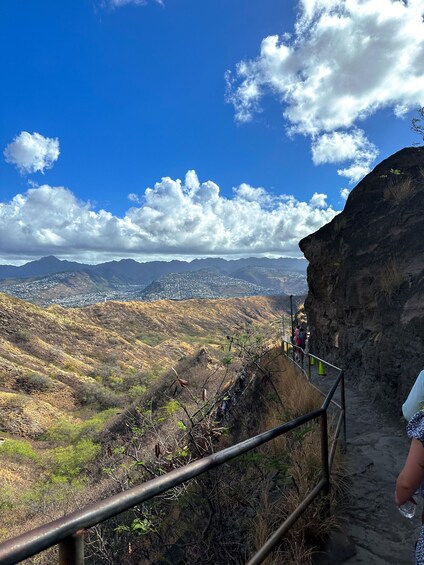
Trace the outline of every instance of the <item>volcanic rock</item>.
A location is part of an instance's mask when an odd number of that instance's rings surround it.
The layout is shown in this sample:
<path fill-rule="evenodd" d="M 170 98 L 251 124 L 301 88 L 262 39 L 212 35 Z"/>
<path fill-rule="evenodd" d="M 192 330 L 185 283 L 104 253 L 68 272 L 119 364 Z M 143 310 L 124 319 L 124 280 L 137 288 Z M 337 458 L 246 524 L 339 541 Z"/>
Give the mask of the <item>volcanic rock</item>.
<path fill-rule="evenodd" d="M 309 261 L 308 278 L 309 291 L 305 305 L 311 332 L 310 351 L 329 359 L 346 369 L 348 377 L 358 380 L 360 387 L 366 389 L 373 398 L 382 400 L 399 409 L 418 373 L 423 367 L 424 331 L 424 147 L 403 149 L 382 162 L 353 189 L 348 198 L 344 210 L 329 223 L 300 242 L 300 247 Z"/>

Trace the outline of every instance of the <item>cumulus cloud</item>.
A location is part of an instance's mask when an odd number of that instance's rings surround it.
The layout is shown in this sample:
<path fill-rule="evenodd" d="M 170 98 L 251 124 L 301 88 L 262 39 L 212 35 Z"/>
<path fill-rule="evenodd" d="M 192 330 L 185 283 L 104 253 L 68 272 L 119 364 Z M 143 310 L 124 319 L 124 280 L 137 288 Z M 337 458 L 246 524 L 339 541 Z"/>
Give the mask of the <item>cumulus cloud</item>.
<path fill-rule="evenodd" d="M 316 208 L 325 208 L 328 206 L 326 201 L 327 195 L 322 193 L 314 193 L 309 203 L 311 207 Z"/>
<path fill-rule="evenodd" d="M 60 153 L 59 148 L 59 142 L 58 138 L 49 138 L 35 132 L 33 134 L 23 131 L 5 148 L 4 155 L 6 162 L 15 165 L 21 174 L 28 174 L 38 172 L 44 173 L 44 169 L 50 169 L 58 158 Z"/>
<path fill-rule="evenodd" d="M 300 255 L 298 241 L 331 220 L 338 213 L 326 204 L 326 194 L 315 194 L 309 203 L 297 201 L 293 196 L 272 196 L 263 188 L 256 188 L 244 183 L 233 189 L 233 198 L 222 197 L 219 186 L 212 181 L 200 182 L 195 171 L 188 171 L 184 182 L 165 177 L 134 200 L 141 203 L 128 209 L 123 217 L 117 217 L 104 210 L 95 211 L 88 202 L 79 201 L 72 192 L 65 188 L 46 185 L 28 189 L 26 193 L 17 195 L 9 202 L 0 203 L 0 256 L 6 258 L 23 254 L 27 257 L 51 254 L 77 258 L 89 257 L 93 260 L 102 260 L 106 257 L 133 256 L 144 258 L 171 256 L 189 256 L 194 257 L 212 255 L 227 256 L 258 255 Z"/>
<path fill-rule="evenodd" d="M 337 131 L 330 133 L 326 133 L 316 138 L 312 143 L 312 159 L 315 164 L 332 163 L 339 163 L 350 159 L 353 163 L 347 168 L 338 170 L 338 174 L 346 177 L 352 182 L 357 181 L 369 172 L 372 163 L 379 153 L 376 146 L 367 139 L 364 132 L 358 128 L 354 128 L 351 132 L 343 131 Z"/>
<path fill-rule="evenodd" d="M 340 194 L 342 199 L 346 201 L 350 193 L 350 190 L 346 188 L 344 188 L 340 190 Z"/>
<path fill-rule="evenodd" d="M 236 73 L 227 72 L 227 98 L 234 106 L 237 120 L 243 122 L 251 120 L 254 113 L 260 109 L 260 102 L 265 93 L 272 93 L 282 103 L 289 134 L 305 134 L 315 140 L 324 133 L 337 132 L 339 136 L 365 118 L 384 108 L 392 108 L 396 117 L 403 117 L 410 110 L 423 104 L 424 96 L 424 0 L 299 0 L 299 13 L 293 35 L 269 36 L 263 40 L 257 59 L 239 62 Z M 359 163 L 365 171 L 373 149 L 363 160 L 355 154 L 353 168 L 341 169 L 340 175 L 360 175 Z M 340 147 L 337 155 L 350 159 Z M 356 136 L 354 128 L 347 136 Z"/>

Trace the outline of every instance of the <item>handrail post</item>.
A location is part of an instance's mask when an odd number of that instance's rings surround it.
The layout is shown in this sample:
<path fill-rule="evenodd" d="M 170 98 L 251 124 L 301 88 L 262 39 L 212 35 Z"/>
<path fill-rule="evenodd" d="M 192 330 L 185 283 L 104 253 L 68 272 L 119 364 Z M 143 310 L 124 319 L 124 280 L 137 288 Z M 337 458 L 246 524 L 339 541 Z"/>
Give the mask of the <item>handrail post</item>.
<path fill-rule="evenodd" d="M 84 530 L 79 530 L 59 543 L 59 565 L 84 565 Z"/>
<path fill-rule="evenodd" d="M 343 370 L 342 373 L 340 385 L 341 387 L 340 391 L 341 397 L 341 402 L 343 425 L 343 435 L 342 452 L 345 453 L 347 448 L 346 422 L 346 409 L 345 386 L 345 375 Z"/>
<path fill-rule="evenodd" d="M 327 412 L 325 409 L 320 418 L 321 444 L 322 473 L 325 481 L 325 485 L 323 488 L 323 493 L 326 498 L 325 509 L 327 515 L 329 515 L 331 510 L 330 505 L 330 501 L 329 497 L 330 491 L 330 475 L 329 460 L 328 437 L 328 431 Z"/>

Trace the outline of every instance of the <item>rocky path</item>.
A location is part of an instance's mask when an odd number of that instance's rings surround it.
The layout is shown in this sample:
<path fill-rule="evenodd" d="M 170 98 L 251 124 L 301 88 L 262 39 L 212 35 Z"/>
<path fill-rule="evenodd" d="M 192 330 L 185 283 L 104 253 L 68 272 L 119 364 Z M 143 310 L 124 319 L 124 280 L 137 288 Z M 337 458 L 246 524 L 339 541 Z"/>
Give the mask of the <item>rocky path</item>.
<path fill-rule="evenodd" d="M 396 478 L 404 463 L 409 447 L 409 441 L 406 435 L 406 422 L 399 416 L 392 419 L 370 402 L 368 397 L 347 380 L 346 384 L 347 440 L 346 464 L 350 485 L 350 495 L 346 503 L 346 511 L 345 532 L 355 546 L 356 554 L 347 559 L 340 556 L 327 563 L 336 564 L 340 563 L 378 565 L 390 564 L 397 565 L 411 565 L 415 564 L 414 553 L 414 545 L 419 533 L 421 518 L 421 504 L 413 520 L 405 519 L 399 512 L 394 503 L 394 487 Z M 327 370 L 327 376 L 318 376 L 315 369 L 311 379 L 314 384 L 326 393 L 334 381 L 334 376 Z"/>

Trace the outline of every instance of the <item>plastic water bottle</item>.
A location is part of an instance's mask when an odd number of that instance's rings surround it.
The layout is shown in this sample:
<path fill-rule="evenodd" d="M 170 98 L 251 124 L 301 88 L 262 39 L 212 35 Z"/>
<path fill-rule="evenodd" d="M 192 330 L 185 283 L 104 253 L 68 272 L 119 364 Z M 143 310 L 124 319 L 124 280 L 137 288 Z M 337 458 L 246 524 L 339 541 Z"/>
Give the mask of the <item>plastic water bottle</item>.
<path fill-rule="evenodd" d="M 409 519 L 413 518 L 415 514 L 416 508 L 416 503 L 415 503 L 410 499 L 402 505 L 398 507 L 400 513 L 405 517 Z"/>

